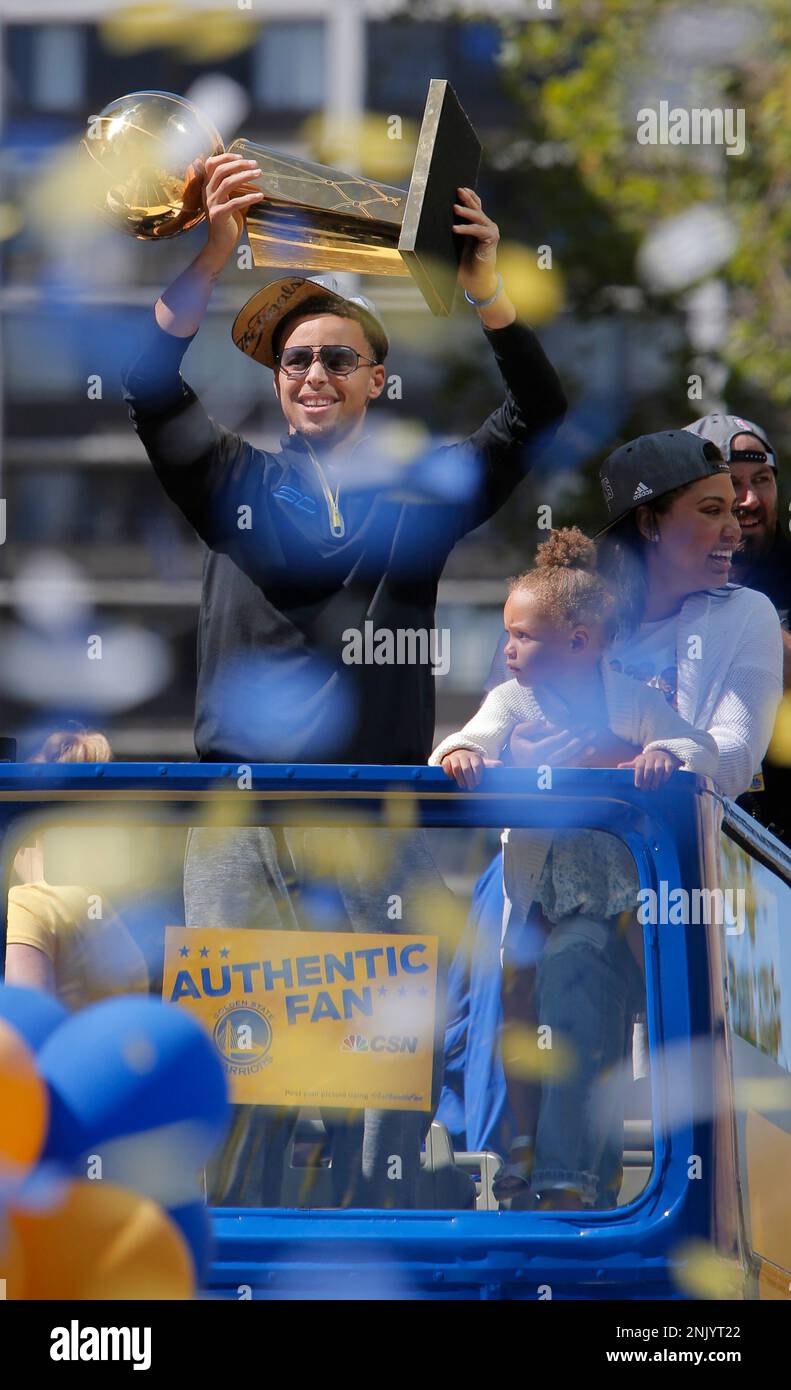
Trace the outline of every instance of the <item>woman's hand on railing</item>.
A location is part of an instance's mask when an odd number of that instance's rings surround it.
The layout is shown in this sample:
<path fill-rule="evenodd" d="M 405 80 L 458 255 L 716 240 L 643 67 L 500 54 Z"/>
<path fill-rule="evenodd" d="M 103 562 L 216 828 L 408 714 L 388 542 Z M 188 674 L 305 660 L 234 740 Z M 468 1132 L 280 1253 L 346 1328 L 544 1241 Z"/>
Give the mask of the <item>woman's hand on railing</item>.
<path fill-rule="evenodd" d="M 616 735 L 609 729 L 596 731 L 592 743 L 592 750 L 580 765 L 591 767 L 605 767 L 616 768 L 633 759 L 643 751 L 636 745 L 632 744 Z"/>
<path fill-rule="evenodd" d="M 529 722 L 523 722 L 515 726 L 510 738 L 510 750 L 515 766 L 530 767 L 546 765 L 555 766 L 581 766 L 588 750 L 592 750 L 592 742 L 595 735 L 595 729 L 561 729 L 547 721 L 540 720 Z"/>

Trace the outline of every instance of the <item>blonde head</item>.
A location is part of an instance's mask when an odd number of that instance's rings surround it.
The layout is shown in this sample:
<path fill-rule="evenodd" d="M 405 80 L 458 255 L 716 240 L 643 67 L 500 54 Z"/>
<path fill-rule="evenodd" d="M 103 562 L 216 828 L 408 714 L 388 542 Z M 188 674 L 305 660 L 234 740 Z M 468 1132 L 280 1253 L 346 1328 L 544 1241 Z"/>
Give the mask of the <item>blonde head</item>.
<path fill-rule="evenodd" d="M 113 755 L 109 742 L 104 734 L 95 730 L 75 729 L 56 731 L 50 734 L 40 749 L 28 760 L 35 763 L 47 762 L 58 763 L 90 763 L 111 761 Z"/>

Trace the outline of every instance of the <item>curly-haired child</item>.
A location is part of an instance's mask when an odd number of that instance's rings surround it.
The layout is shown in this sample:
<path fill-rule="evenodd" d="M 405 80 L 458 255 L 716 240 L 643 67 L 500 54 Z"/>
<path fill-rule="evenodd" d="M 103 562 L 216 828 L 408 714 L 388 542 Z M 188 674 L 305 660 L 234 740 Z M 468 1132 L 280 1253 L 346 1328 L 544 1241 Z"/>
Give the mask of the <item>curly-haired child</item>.
<path fill-rule="evenodd" d="M 503 1052 L 511 1102 L 520 1131 L 494 1184 L 497 1197 L 546 1208 L 612 1205 L 620 1185 L 623 1129 L 622 1098 L 610 1093 L 604 1106 L 595 1083 L 624 1056 L 641 993 L 640 973 L 623 933 L 638 901 L 639 880 L 632 855 L 620 839 L 603 831 L 510 829 L 503 832 L 504 913 L 500 954 L 505 967 Z M 630 762 L 637 786 L 654 790 L 677 768 L 715 776 L 719 753 L 714 738 L 683 720 L 659 691 L 613 669 L 603 658 L 620 620 L 616 594 L 597 570 L 594 543 L 577 528 L 557 530 L 539 547 L 534 567 L 510 581 L 503 622 L 509 638 L 503 653 L 512 678 L 493 688 L 469 723 L 440 743 L 429 759 L 462 787 L 476 787 L 486 765 L 496 764 L 517 724 L 545 722 L 562 731 L 544 741 L 539 763 L 575 765 L 605 729 L 641 750 Z M 547 1077 L 541 1088 L 525 1083 L 525 1031 L 533 1024 L 551 1027 L 554 1037 L 567 1039 L 570 1075 Z M 564 952 L 568 988 L 543 990 L 541 959 Z"/>

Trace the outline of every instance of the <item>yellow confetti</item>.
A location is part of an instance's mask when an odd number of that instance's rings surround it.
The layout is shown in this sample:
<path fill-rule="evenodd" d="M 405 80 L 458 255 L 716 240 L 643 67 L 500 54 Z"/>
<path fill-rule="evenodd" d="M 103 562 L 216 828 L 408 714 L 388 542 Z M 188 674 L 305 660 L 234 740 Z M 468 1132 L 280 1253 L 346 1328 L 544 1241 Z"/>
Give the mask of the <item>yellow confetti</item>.
<path fill-rule="evenodd" d="M 734 1084 L 735 1108 L 740 1111 L 757 1110 L 762 1112 L 787 1111 L 791 1109 L 791 1077 L 751 1077 L 749 1078 L 736 1078 Z"/>
<path fill-rule="evenodd" d="M 418 129 L 414 122 L 404 121 L 395 126 L 393 120 L 384 114 L 368 112 L 358 117 L 335 116 L 324 113 L 311 116 L 302 124 L 301 137 L 310 148 L 311 158 L 320 163 L 352 172 L 359 171 L 365 177 L 406 189 L 412 171 L 417 144 Z"/>
<path fill-rule="evenodd" d="M 684 1243 L 673 1252 L 673 1259 L 682 1262 L 681 1267 L 675 1270 L 676 1281 L 688 1296 L 701 1300 L 731 1300 L 745 1298 L 745 1273 L 736 1261 L 725 1258 L 706 1242 L 701 1240 L 693 1240 Z"/>
<path fill-rule="evenodd" d="M 506 292 L 516 308 L 518 316 L 534 324 L 548 322 L 558 313 L 562 305 L 564 292 L 562 278 L 556 268 L 540 268 L 538 252 L 514 241 L 500 241 L 497 254 L 497 268 L 502 273 Z"/>
<path fill-rule="evenodd" d="M 8 202 L 2 202 L 0 206 L 0 241 L 6 241 L 12 239 L 21 229 L 25 222 L 24 212 L 20 207 Z"/>
<path fill-rule="evenodd" d="M 774 763 L 782 765 L 791 765 L 791 696 L 784 695 L 777 712 L 772 739 L 769 747 L 768 756 Z"/>
<path fill-rule="evenodd" d="M 190 16 L 184 7 L 164 3 L 132 5 L 115 9 L 99 22 L 99 34 L 104 47 L 112 52 L 120 54 L 132 54 L 150 48 L 160 48 L 169 46 L 186 36 L 190 26 L 197 22 L 197 15 Z"/>
<path fill-rule="evenodd" d="M 195 11 L 188 4 L 162 4 L 132 5 L 115 10 L 101 21 L 99 28 L 102 43 L 110 52 L 122 55 L 132 54 L 151 49 L 174 49 L 176 57 L 190 63 L 217 62 L 242 52 L 256 41 L 261 27 L 261 20 L 234 7 Z"/>
<path fill-rule="evenodd" d="M 539 1038 L 538 1029 L 512 1023 L 504 1026 L 502 1038 L 502 1050 L 503 1064 L 507 1074 L 518 1079 L 563 1081 L 570 1080 L 577 1070 L 576 1054 L 569 1042 L 554 1032 L 549 1046 Z"/>

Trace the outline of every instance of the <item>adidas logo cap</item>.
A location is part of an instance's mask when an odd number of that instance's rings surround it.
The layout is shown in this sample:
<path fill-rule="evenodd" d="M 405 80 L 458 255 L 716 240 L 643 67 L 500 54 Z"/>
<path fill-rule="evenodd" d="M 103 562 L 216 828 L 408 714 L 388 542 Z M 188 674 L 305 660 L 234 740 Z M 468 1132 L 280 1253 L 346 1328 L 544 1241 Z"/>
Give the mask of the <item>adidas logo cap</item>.
<path fill-rule="evenodd" d="M 640 504 L 654 499 L 687 483 L 730 470 L 718 447 L 709 440 L 683 429 L 645 435 L 618 447 L 601 465 L 599 475 L 608 519 L 597 535 L 601 534 L 637 508 Z"/>

